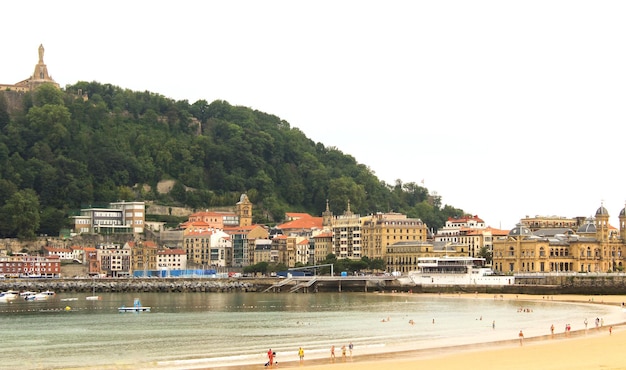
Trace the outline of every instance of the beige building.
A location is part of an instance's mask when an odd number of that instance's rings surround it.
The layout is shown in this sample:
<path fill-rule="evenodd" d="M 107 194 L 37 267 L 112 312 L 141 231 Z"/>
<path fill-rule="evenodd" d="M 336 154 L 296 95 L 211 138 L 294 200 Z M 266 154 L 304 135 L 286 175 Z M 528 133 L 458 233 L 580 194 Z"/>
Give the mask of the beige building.
<path fill-rule="evenodd" d="M 187 259 L 185 251 L 181 249 L 163 249 L 158 251 L 157 252 L 157 267 L 159 271 L 165 271 L 165 276 L 169 276 L 169 272 L 177 270 L 187 270 Z"/>
<path fill-rule="evenodd" d="M 314 259 L 313 264 L 315 265 L 319 264 L 326 259 L 328 255 L 333 253 L 333 233 L 329 232 L 324 232 L 312 237 L 313 242 L 312 243 L 313 253 Z"/>
<path fill-rule="evenodd" d="M 137 271 L 144 271 L 144 272 L 157 270 L 157 256 L 158 246 L 154 242 L 148 241 L 142 242 L 127 242 L 124 247 L 131 249 L 131 274 Z"/>
<path fill-rule="evenodd" d="M 450 257 L 468 256 L 468 251 L 467 246 L 453 243 L 443 243 L 433 244 L 432 241 L 401 241 L 387 247 L 385 258 L 386 267 L 386 271 L 390 273 L 395 272 L 406 274 L 411 271 L 417 271 L 418 268 L 417 263 L 419 257 L 437 257 L 452 256 Z"/>
<path fill-rule="evenodd" d="M 342 215 L 334 217 L 332 221 L 333 245 L 333 252 L 338 259 L 361 259 L 362 255 L 362 250 L 361 225 L 360 216 L 351 212 L 350 207 L 350 203 L 348 202 L 347 210 Z"/>
<path fill-rule="evenodd" d="M 619 215 L 620 225 L 619 231 L 609 225 L 609 214 L 605 207 L 601 206 L 595 213 L 595 218 L 589 218 L 575 230 L 567 227 L 547 229 L 539 229 L 534 232 L 528 227 L 521 223 L 511 230 L 506 237 L 495 239 L 493 249 L 493 266 L 494 270 L 506 273 L 584 272 L 605 272 L 624 271 L 624 253 L 626 249 L 626 209 L 622 209 Z"/>
<path fill-rule="evenodd" d="M 533 232 L 540 229 L 551 228 L 570 228 L 575 230 L 585 222 L 585 218 L 581 217 L 573 218 L 569 218 L 553 216 L 538 216 L 532 217 L 526 216 L 525 218 L 520 220 L 520 223 L 527 227 Z"/>
<path fill-rule="evenodd" d="M 22 92 L 32 91 L 42 84 L 46 83 L 51 84 L 58 88 L 59 88 L 59 84 L 53 80 L 49 73 L 46 65 L 44 62 L 44 53 L 45 51 L 43 45 L 40 45 L 38 49 L 39 59 L 35 67 L 33 74 L 26 79 L 14 84 L 0 84 L 0 90 L 4 90 Z"/>
<path fill-rule="evenodd" d="M 403 241 L 410 242 L 424 242 L 427 240 L 428 232 L 427 226 L 419 219 L 409 218 L 406 215 L 397 213 L 378 213 L 361 218 L 362 226 L 361 230 L 362 236 L 362 245 L 363 251 L 362 255 L 372 259 L 384 259 L 389 246 Z"/>

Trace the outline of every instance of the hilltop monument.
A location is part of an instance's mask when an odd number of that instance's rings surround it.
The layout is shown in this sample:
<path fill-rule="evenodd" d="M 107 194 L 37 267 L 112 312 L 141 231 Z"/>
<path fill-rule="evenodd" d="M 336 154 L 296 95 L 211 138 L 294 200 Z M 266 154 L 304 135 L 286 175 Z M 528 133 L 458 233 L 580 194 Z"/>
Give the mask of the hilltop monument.
<path fill-rule="evenodd" d="M 12 85 L 8 84 L 0 84 L 0 89 L 3 90 L 23 92 L 35 90 L 40 84 L 48 83 L 52 84 L 59 89 L 59 84 L 55 81 L 52 78 L 49 74 L 46 64 L 44 62 L 44 54 L 45 50 L 42 44 L 41 44 L 38 49 L 39 58 L 32 75 L 28 78 Z"/>

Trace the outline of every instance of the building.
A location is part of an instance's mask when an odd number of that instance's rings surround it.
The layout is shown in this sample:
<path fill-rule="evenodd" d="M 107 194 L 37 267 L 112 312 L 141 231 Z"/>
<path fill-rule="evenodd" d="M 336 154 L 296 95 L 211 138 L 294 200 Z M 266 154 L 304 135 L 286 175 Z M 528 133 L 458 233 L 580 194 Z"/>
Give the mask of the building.
<path fill-rule="evenodd" d="M 550 228 L 570 228 L 575 230 L 585 222 L 585 218 L 583 217 L 570 218 L 554 216 L 538 216 L 532 217 L 526 216 L 525 218 L 520 220 L 520 223 L 528 228 L 533 232 L 541 229 Z"/>
<path fill-rule="evenodd" d="M 122 246 L 115 244 L 101 244 L 96 246 L 95 257 L 95 261 L 90 261 L 90 274 L 97 274 L 101 276 L 112 277 L 130 277 L 132 272 L 131 269 L 131 264 L 132 260 L 131 249 L 129 246 Z M 95 272 L 92 273 L 92 263 L 94 268 Z"/>
<path fill-rule="evenodd" d="M 131 273 L 138 271 L 150 271 L 157 270 L 158 265 L 157 258 L 158 247 L 153 241 L 142 241 L 138 242 L 128 242 L 124 245 L 131 250 Z"/>
<path fill-rule="evenodd" d="M 450 256 L 454 257 L 463 256 L 467 256 L 468 253 L 467 246 L 448 242 L 446 243 L 427 241 L 400 241 L 387 247 L 385 257 L 386 271 L 390 273 L 395 272 L 406 274 L 411 271 L 418 271 L 418 258 L 423 257 L 437 257 Z"/>
<path fill-rule="evenodd" d="M 209 259 L 209 265 L 212 267 L 232 267 L 233 253 L 232 242 L 230 236 L 225 232 L 221 230 L 216 230 L 209 238 L 210 242 Z"/>
<path fill-rule="evenodd" d="M 191 228 L 185 230 L 183 237 L 183 248 L 187 256 L 187 261 L 190 266 L 197 267 L 205 267 L 210 265 L 210 238 L 214 231 L 213 229 L 201 229 Z"/>
<path fill-rule="evenodd" d="M 319 264 L 323 261 L 325 261 L 328 255 L 333 253 L 333 233 L 329 231 L 316 235 L 309 239 L 310 243 L 310 247 L 313 251 L 312 254 L 314 258 L 313 265 Z"/>
<path fill-rule="evenodd" d="M 58 248 L 49 246 L 45 246 L 41 249 L 43 249 L 44 255 L 48 257 L 52 256 L 56 256 L 61 260 L 73 260 L 74 258 L 74 254 L 72 249 L 70 248 Z"/>
<path fill-rule="evenodd" d="M 322 231 L 323 225 L 323 221 L 322 217 L 316 217 L 303 213 L 297 213 L 298 217 L 293 217 L 294 214 L 287 214 L 292 215 L 291 220 L 276 226 L 276 228 L 281 230 L 284 235 L 307 237 L 307 238 Z"/>
<path fill-rule="evenodd" d="M 189 216 L 188 221 L 180 225 L 181 228 L 188 228 L 189 226 L 202 227 L 217 229 L 223 229 L 226 227 L 234 227 L 239 225 L 239 219 L 236 213 L 232 212 L 225 212 L 211 211 L 205 210 L 207 211 L 193 213 Z"/>
<path fill-rule="evenodd" d="M 251 265 L 254 259 L 255 243 L 256 239 L 268 239 L 269 233 L 267 229 L 260 225 L 253 225 L 249 226 L 241 226 L 229 228 L 225 228 L 223 231 L 230 235 L 232 244 L 233 255 L 232 262 L 232 266 L 237 267 L 242 267 Z"/>
<path fill-rule="evenodd" d="M 466 244 L 468 248 L 468 255 L 472 257 L 478 256 L 481 248 L 486 245 L 490 247 L 492 238 L 490 229 L 488 229 L 483 220 L 477 216 L 466 216 L 458 218 L 449 217 L 444 226 L 438 230 L 434 237 L 435 243 L 455 243 Z"/>
<path fill-rule="evenodd" d="M 30 256 L 23 253 L 17 253 L 11 256 L 4 256 L 0 257 L 0 276 L 5 277 L 14 277 L 16 278 L 25 276 L 38 277 L 60 277 L 61 269 L 61 265 L 59 257 L 55 255 L 47 256 L 43 257 L 39 256 Z"/>
<path fill-rule="evenodd" d="M 79 216 L 72 216 L 74 223 L 74 229 L 77 234 L 87 233 L 96 234 L 116 234 L 121 233 L 138 234 L 144 232 L 145 222 L 145 202 L 116 202 L 110 203 L 108 208 L 93 208 L 81 209 Z"/>
<path fill-rule="evenodd" d="M 165 271 L 165 276 L 169 276 L 170 271 L 187 270 L 187 255 L 183 249 L 163 249 L 157 251 L 157 269 L 160 271 Z"/>
<path fill-rule="evenodd" d="M 342 215 L 334 217 L 332 221 L 333 245 L 333 252 L 338 259 L 360 259 L 362 256 L 362 252 L 361 225 L 360 216 L 351 212 L 350 207 L 350 203 L 348 202 L 347 210 Z"/>
<path fill-rule="evenodd" d="M 609 225 L 609 213 L 602 204 L 597 210 L 594 218 L 589 218 L 575 230 L 568 227 L 532 230 L 521 222 L 515 226 L 505 237 L 494 239 L 493 246 L 493 266 L 495 270 L 505 273 L 592 272 L 615 272 L 624 270 L 624 253 L 626 249 L 626 208 L 621 210 L 619 217 L 620 226 L 619 230 Z"/>
<path fill-rule="evenodd" d="M 253 264 L 257 264 L 261 262 L 276 263 L 278 262 L 278 252 L 277 245 L 275 249 L 271 239 L 257 239 L 254 243 L 255 247 L 254 252 Z"/>
<path fill-rule="evenodd" d="M 49 73 L 46 65 L 44 62 L 44 54 L 45 50 L 42 44 L 38 49 L 39 58 L 32 75 L 25 79 L 15 84 L 0 84 L 0 90 L 7 91 L 26 92 L 35 90 L 39 86 L 45 83 L 50 84 L 58 88 L 59 88 L 59 84 L 55 81 L 54 81 Z"/>
<path fill-rule="evenodd" d="M 404 241 L 419 242 L 426 242 L 428 235 L 428 227 L 419 219 L 409 218 L 405 215 L 398 213 L 376 213 L 362 219 L 362 237 L 363 255 L 371 259 L 384 259 L 388 246 Z"/>

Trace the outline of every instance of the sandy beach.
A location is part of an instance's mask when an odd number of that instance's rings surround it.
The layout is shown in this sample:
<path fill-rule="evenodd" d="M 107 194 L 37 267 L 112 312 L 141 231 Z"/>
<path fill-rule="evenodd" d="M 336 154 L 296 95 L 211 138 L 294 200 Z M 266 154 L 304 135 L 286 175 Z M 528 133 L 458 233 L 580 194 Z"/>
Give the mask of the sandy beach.
<path fill-rule="evenodd" d="M 492 343 L 451 347 L 435 349 L 395 352 L 387 352 L 363 354 L 356 351 L 352 358 L 341 359 L 341 349 L 336 349 L 337 357 L 333 363 L 328 359 L 305 359 L 303 364 L 298 363 L 295 353 L 292 361 L 286 361 L 273 368 L 286 369 L 306 368 L 307 370 L 330 369 L 346 370 L 350 369 L 369 370 L 392 369 L 396 370 L 413 369 L 478 369 L 482 370 L 497 369 L 521 370 L 532 369 L 626 369 L 626 354 L 622 352 L 626 344 L 626 312 L 623 321 L 606 323 L 597 330 L 594 323 L 590 321 L 588 330 L 576 330 L 567 335 L 561 330 L 553 335 L 534 337 L 526 337 L 521 345 L 518 338 Z M 626 300 L 626 296 L 588 296 L 566 295 L 549 296 L 517 295 L 505 295 L 497 298 L 502 299 L 533 300 L 548 300 L 570 302 L 586 302 L 590 304 L 607 304 L 619 307 Z M 468 299 L 494 297 L 487 295 L 463 294 Z M 242 367 L 238 369 L 264 368 L 261 364 L 253 367 Z"/>

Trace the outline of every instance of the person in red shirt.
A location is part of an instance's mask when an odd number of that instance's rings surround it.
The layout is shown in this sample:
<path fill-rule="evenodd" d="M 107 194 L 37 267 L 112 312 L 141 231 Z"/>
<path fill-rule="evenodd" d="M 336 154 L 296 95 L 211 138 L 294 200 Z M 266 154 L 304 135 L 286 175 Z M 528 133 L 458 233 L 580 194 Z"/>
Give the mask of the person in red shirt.
<path fill-rule="evenodd" d="M 269 366 L 273 366 L 274 353 L 273 353 L 272 349 L 269 349 L 268 353 L 267 351 L 268 359 L 268 364 Z"/>

